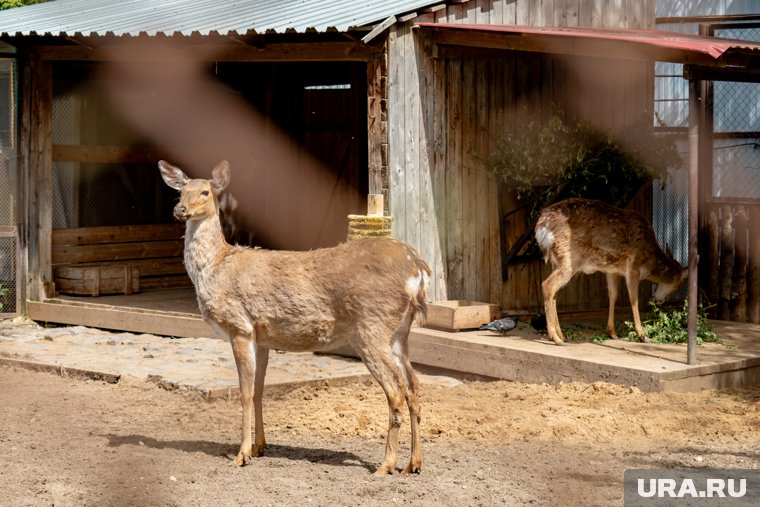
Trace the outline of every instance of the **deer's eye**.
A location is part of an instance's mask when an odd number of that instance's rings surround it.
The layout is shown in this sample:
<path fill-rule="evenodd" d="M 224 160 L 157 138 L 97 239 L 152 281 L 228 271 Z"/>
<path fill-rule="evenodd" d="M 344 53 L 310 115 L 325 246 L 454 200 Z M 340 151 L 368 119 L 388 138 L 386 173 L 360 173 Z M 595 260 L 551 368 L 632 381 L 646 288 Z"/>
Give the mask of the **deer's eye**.
<path fill-rule="evenodd" d="M 209 191 L 207 190 L 205 190 L 201 192 L 202 197 L 203 196 L 207 196 L 209 195 Z"/>

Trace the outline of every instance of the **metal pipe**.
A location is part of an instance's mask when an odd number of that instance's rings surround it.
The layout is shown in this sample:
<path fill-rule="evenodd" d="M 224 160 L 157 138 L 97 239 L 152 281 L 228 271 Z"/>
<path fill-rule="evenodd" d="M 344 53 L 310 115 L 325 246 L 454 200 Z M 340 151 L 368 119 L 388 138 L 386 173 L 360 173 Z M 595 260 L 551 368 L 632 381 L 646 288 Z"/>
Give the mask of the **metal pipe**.
<path fill-rule="evenodd" d="M 689 167 L 688 216 L 689 231 L 688 290 L 688 335 L 687 364 L 696 364 L 698 295 L 698 277 L 697 273 L 698 261 L 698 192 L 700 147 L 699 142 L 699 123 L 700 115 L 699 80 L 689 79 Z"/>

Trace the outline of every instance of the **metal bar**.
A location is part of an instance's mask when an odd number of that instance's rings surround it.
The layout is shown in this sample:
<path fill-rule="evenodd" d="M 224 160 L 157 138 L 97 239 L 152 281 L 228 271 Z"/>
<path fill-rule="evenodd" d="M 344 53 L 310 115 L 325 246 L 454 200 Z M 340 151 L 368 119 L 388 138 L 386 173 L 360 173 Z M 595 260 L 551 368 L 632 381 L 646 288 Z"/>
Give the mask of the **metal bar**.
<path fill-rule="evenodd" d="M 692 79 L 689 83 L 689 172 L 688 211 L 689 236 L 688 315 L 688 335 L 687 364 L 697 364 L 696 351 L 698 296 L 698 277 L 697 273 L 698 261 L 698 197 L 699 161 L 699 116 L 700 118 L 699 81 Z"/>
<path fill-rule="evenodd" d="M 756 14 L 737 14 L 733 15 L 718 15 L 696 16 L 663 16 L 655 18 L 655 24 L 686 23 L 725 22 L 728 21 L 751 21 L 760 20 L 760 15 Z M 719 23 L 715 23 L 715 25 L 722 26 L 727 26 Z M 754 23 L 746 23 L 747 25 L 754 26 Z"/>

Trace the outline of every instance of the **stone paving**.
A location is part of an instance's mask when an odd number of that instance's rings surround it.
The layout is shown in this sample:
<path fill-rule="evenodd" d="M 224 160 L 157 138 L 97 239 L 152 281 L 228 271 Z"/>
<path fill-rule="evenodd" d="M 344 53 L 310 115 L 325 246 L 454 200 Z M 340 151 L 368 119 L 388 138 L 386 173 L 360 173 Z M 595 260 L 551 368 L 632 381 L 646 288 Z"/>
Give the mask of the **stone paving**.
<path fill-rule="evenodd" d="M 216 338 L 185 338 L 171 339 L 154 335 L 113 332 L 79 326 L 63 327 L 44 327 L 24 318 L 0 320 L 0 362 L 29 368 L 47 370 L 116 382 L 123 375 L 153 381 L 164 388 L 196 391 L 209 398 L 237 395 L 238 387 L 236 368 L 229 343 Z M 369 378 L 369 372 L 359 360 L 335 356 L 309 353 L 283 353 L 271 351 L 265 383 L 269 386 L 285 386 L 324 381 L 338 382 Z M 459 383 L 452 378 L 423 376 L 422 381 L 448 385 Z"/>

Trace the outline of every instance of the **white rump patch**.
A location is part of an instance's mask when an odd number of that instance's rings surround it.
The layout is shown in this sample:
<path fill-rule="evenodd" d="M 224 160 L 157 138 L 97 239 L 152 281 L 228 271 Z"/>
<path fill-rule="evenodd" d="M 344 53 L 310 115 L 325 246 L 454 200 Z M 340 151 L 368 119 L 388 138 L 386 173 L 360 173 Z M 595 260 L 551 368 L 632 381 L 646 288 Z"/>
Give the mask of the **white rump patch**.
<path fill-rule="evenodd" d="M 422 281 L 426 274 L 419 270 L 418 274 L 407 279 L 405 286 L 406 290 L 411 297 L 416 297 L 417 294 L 421 286 Z"/>
<path fill-rule="evenodd" d="M 535 234 L 536 240 L 542 252 L 549 252 L 553 243 L 555 239 L 553 232 L 545 226 L 541 226 L 536 228 Z"/>

